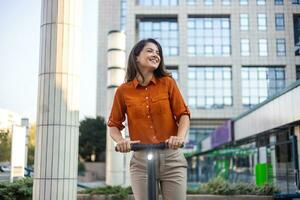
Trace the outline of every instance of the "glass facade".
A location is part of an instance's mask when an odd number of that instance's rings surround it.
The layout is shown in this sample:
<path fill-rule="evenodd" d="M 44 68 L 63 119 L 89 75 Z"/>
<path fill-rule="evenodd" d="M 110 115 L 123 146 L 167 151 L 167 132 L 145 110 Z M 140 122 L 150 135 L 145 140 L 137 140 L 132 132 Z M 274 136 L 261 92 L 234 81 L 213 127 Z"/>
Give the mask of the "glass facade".
<path fill-rule="evenodd" d="M 256 0 L 257 5 L 265 5 L 266 4 L 266 0 Z"/>
<path fill-rule="evenodd" d="M 267 18 L 266 14 L 262 13 L 261 13 L 257 15 L 257 26 L 258 30 L 267 30 Z"/>
<path fill-rule="evenodd" d="M 188 144 L 193 145 L 197 147 L 197 151 L 201 151 L 201 142 L 205 139 L 211 135 L 214 130 L 213 128 L 191 128 L 189 129 L 189 133 L 188 140 L 189 138 Z"/>
<path fill-rule="evenodd" d="M 138 3 L 139 5 L 148 6 L 174 6 L 178 5 L 178 0 L 138 0 Z"/>
<path fill-rule="evenodd" d="M 259 56 L 268 56 L 268 50 L 267 39 L 259 39 Z"/>
<path fill-rule="evenodd" d="M 215 0 L 204 0 L 204 5 L 209 6 L 213 5 L 213 1 Z"/>
<path fill-rule="evenodd" d="M 231 4 L 231 0 L 222 0 L 222 5 L 230 5 Z"/>
<path fill-rule="evenodd" d="M 248 5 L 248 0 L 240 0 L 240 5 Z"/>
<path fill-rule="evenodd" d="M 275 5 L 283 5 L 283 0 L 276 0 L 274 1 Z"/>
<path fill-rule="evenodd" d="M 126 27 L 126 23 L 127 7 L 127 0 L 121 0 L 120 3 L 120 28 L 121 31 L 125 31 Z"/>
<path fill-rule="evenodd" d="M 285 39 L 276 39 L 276 50 L 277 56 L 286 56 L 286 44 Z"/>
<path fill-rule="evenodd" d="M 193 56 L 230 56 L 231 52 L 231 43 L 230 22 L 230 18 L 228 17 L 215 18 L 199 17 L 189 17 L 188 22 L 188 55 Z"/>
<path fill-rule="evenodd" d="M 187 5 L 195 5 L 196 4 L 196 0 L 186 0 Z"/>
<path fill-rule="evenodd" d="M 241 48 L 240 46 L 241 50 L 241 56 L 249 56 L 250 54 L 250 48 L 249 39 L 241 39 Z"/>
<path fill-rule="evenodd" d="M 147 19 L 140 19 L 138 22 L 138 26 L 139 40 L 141 39 L 148 38 L 152 38 L 157 39 L 160 43 L 163 49 L 163 54 L 166 56 L 178 56 L 179 54 L 179 46 L 178 42 L 179 38 L 178 33 L 178 27 L 177 20 L 172 18 L 168 19 L 169 18 L 160 19 L 154 18 L 156 19 L 149 19 L 145 18 Z"/>
<path fill-rule="evenodd" d="M 284 14 L 282 13 L 276 13 L 275 16 L 275 24 L 276 30 L 283 30 L 285 29 Z"/>
<path fill-rule="evenodd" d="M 300 15 L 295 15 L 293 16 L 294 28 L 294 35 L 295 49 L 294 47 L 295 51 L 295 55 L 298 56 L 300 55 Z"/>
<path fill-rule="evenodd" d="M 248 30 L 249 28 L 249 18 L 248 14 L 240 14 L 240 30 Z"/>
<path fill-rule="evenodd" d="M 292 0 L 292 4 L 300 4 L 300 0 Z"/>
<path fill-rule="evenodd" d="M 259 103 L 263 101 L 268 97 L 273 95 L 285 88 L 285 71 L 284 67 L 256 67 L 252 66 L 250 67 L 242 67 L 242 102 L 244 107 L 250 107 Z"/>
<path fill-rule="evenodd" d="M 172 77 L 177 81 L 179 81 L 178 67 L 176 66 L 167 66 L 167 70 L 171 73 Z"/>
<path fill-rule="evenodd" d="M 218 66 L 214 67 L 198 66 L 192 66 L 188 68 L 188 104 L 191 108 L 210 109 L 214 109 L 223 108 L 227 106 L 232 106 L 233 102 L 232 91 L 232 76 L 231 67 L 224 67 Z"/>

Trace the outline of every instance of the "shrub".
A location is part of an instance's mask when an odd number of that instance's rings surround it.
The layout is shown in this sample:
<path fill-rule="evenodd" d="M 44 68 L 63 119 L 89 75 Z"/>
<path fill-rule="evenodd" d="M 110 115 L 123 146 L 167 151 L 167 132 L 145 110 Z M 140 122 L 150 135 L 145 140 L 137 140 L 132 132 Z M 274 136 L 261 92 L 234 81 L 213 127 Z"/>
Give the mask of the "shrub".
<path fill-rule="evenodd" d="M 280 192 L 277 188 L 272 185 L 268 185 L 268 184 L 261 186 L 257 186 L 253 184 L 247 183 L 234 183 L 232 184 L 226 181 L 222 178 L 218 177 L 211 180 L 207 183 L 201 185 L 196 189 L 188 189 L 187 192 L 189 194 L 205 194 L 226 195 L 271 195 L 276 192 Z"/>
<path fill-rule="evenodd" d="M 0 183 L 0 199 L 3 200 L 22 200 L 28 198 L 29 198 L 32 196 L 32 192 L 33 182 L 32 178 L 23 178 L 12 183 L 4 182 L 5 183 Z"/>
<path fill-rule="evenodd" d="M 132 190 L 131 187 L 124 188 L 120 186 L 108 186 L 104 187 L 101 187 L 90 189 L 85 190 L 81 193 L 90 194 L 102 194 L 108 196 L 108 195 L 112 195 L 112 199 L 115 200 L 122 200 L 128 197 L 128 194 L 132 194 Z"/>

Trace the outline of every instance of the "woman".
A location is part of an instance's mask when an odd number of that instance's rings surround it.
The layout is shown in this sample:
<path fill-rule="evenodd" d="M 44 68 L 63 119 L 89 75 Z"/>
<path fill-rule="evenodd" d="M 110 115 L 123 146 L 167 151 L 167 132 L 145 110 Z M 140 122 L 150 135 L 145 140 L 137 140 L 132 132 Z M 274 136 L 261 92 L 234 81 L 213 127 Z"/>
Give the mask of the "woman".
<path fill-rule="evenodd" d="M 165 69 L 162 49 L 159 43 L 153 39 L 146 39 L 138 42 L 133 48 L 129 56 L 126 77 L 126 82 L 117 89 L 108 123 L 110 135 L 117 144 L 117 149 L 121 152 L 130 152 L 130 143 L 156 144 L 154 143 L 166 142 L 169 148 L 164 150 L 157 150 L 154 155 L 157 163 L 157 183 L 161 191 L 164 200 L 182 200 L 186 199 L 186 170 L 187 164 L 182 152 L 178 149 L 184 142 L 189 125 L 190 112 L 186 105 L 174 80 Z M 130 163 L 130 168 L 131 184 L 134 194 L 135 200 L 144 200 L 147 195 L 147 164 L 145 151 L 138 151 L 133 153 Z M 127 116 L 130 140 L 123 138 L 120 131 L 124 128 L 125 114 Z"/>

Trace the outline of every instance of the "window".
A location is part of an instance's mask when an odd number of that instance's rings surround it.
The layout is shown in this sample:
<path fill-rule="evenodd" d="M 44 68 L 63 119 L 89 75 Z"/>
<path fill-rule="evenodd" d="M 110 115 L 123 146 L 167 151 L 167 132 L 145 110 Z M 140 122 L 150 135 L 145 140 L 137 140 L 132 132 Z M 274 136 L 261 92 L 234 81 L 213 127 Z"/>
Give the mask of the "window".
<path fill-rule="evenodd" d="M 249 21 L 248 14 L 240 14 L 240 30 L 248 30 L 249 28 Z"/>
<path fill-rule="evenodd" d="M 191 144 L 197 146 L 197 150 L 200 151 L 201 151 L 201 146 L 198 144 L 201 144 L 201 142 L 212 134 L 214 130 L 214 128 L 191 128 L 189 129 L 188 144 Z"/>
<path fill-rule="evenodd" d="M 144 18 L 138 20 L 138 28 L 139 38 L 140 40 L 146 38 L 152 38 L 156 39 L 161 43 L 163 50 L 164 55 L 169 56 L 178 56 L 179 54 L 178 33 L 178 27 L 177 20 L 172 18 L 166 18 L 162 19 L 156 18 Z"/>
<path fill-rule="evenodd" d="M 300 55 L 300 15 L 295 15 L 293 16 L 294 28 L 294 35 L 295 55 L 298 56 Z"/>
<path fill-rule="evenodd" d="M 204 0 L 204 5 L 209 6 L 213 5 L 213 0 Z"/>
<path fill-rule="evenodd" d="M 265 5 L 266 4 L 266 0 L 256 0 L 258 6 L 259 5 Z"/>
<path fill-rule="evenodd" d="M 259 39 L 259 56 L 268 56 L 268 50 L 267 43 L 267 39 Z"/>
<path fill-rule="evenodd" d="M 266 14 L 261 14 L 263 13 L 257 15 L 257 20 L 258 30 L 266 30 L 267 28 L 267 19 Z"/>
<path fill-rule="evenodd" d="M 284 30 L 285 26 L 284 18 L 284 14 L 282 13 L 276 13 L 275 16 L 275 22 L 276 30 Z"/>
<path fill-rule="evenodd" d="M 268 97 L 273 95 L 285 88 L 285 74 L 284 67 L 274 67 L 272 66 L 268 67 L 253 66 L 249 67 L 242 67 L 242 102 L 245 107 L 250 107 L 263 101 Z"/>
<path fill-rule="evenodd" d="M 127 7 L 127 0 L 121 0 L 120 5 L 121 3 L 120 10 L 121 8 L 120 13 L 120 30 L 123 30 L 123 32 L 126 28 L 126 23 Z"/>
<path fill-rule="evenodd" d="M 174 6 L 178 5 L 178 0 L 139 0 L 138 3 L 139 5 L 148 6 Z"/>
<path fill-rule="evenodd" d="M 174 80 L 179 81 L 178 67 L 176 66 L 168 66 L 166 67 L 167 69 L 171 74 L 174 79 Z"/>
<path fill-rule="evenodd" d="M 187 5 L 195 5 L 196 4 L 196 0 L 188 0 L 186 1 Z"/>
<path fill-rule="evenodd" d="M 277 56 L 286 56 L 286 46 L 285 39 L 276 39 L 276 48 Z"/>
<path fill-rule="evenodd" d="M 208 17 L 188 17 L 188 36 L 187 40 L 188 44 L 188 55 L 193 56 L 230 56 L 231 52 L 231 40 L 230 25 L 230 21 L 229 17 L 214 18 Z"/>
<path fill-rule="evenodd" d="M 241 56 L 249 56 L 250 54 L 249 39 L 241 39 L 241 48 L 240 46 L 241 50 Z"/>
<path fill-rule="evenodd" d="M 300 4 L 300 0 L 292 0 L 292 4 Z"/>
<path fill-rule="evenodd" d="M 275 5 L 283 5 L 283 0 L 275 0 Z"/>
<path fill-rule="evenodd" d="M 240 0 L 240 5 L 248 5 L 248 0 Z"/>
<path fill-rule="evenodd" d="M 230 5 L 231 4 L 231 0 L 222 0 L 222 5 Z"/>
<path fill-rule="evenodd" d="M 200 66 L 193 66 L 188 68 L 188 103 L 191 108 L 212 109 L 225 108 L 223 107 L 232 106 L 233 102 L 232 101 L 232 78 L 231 67 L 226 67 L 216 66 L 212 67 Z"/>
<path fill-rule="evenodd" d="M 299 80 L 300 80 L 300 67 L 298 64 L 296 67 L 296 79 Z"/>

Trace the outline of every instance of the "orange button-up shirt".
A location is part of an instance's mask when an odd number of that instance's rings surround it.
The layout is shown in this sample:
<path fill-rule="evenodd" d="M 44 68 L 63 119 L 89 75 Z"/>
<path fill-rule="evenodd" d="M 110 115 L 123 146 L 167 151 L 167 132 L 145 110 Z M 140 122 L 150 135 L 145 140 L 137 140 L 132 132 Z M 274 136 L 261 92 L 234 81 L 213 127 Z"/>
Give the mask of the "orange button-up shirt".
<path fill-rule="evenodd" d="M 108 123 L 108 127 L 116 127 L 121 131 L 124 127 L 123 123 L 125 120 L 125 114 L 127 115 L 129 134 L 131 140 L 140 140 L 141 143 L 148 144 L 163 142 L 171 136 L 177 136 L 178 124 L 181 115 L 190 115 L 190 112 L 184 101 L 182 96 L 173 78 L 166 76 L 167 77 L 157 78 L 153 77 L 147 86 L 141 86 L 136 79 L 132 81 L 123 84 L 117 88 L 111 112 Z"/>

